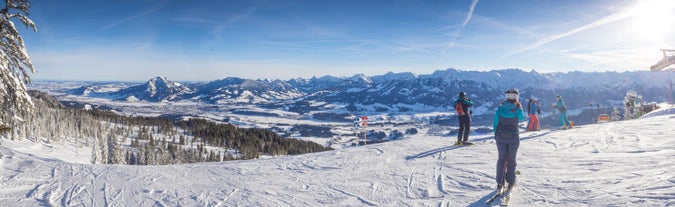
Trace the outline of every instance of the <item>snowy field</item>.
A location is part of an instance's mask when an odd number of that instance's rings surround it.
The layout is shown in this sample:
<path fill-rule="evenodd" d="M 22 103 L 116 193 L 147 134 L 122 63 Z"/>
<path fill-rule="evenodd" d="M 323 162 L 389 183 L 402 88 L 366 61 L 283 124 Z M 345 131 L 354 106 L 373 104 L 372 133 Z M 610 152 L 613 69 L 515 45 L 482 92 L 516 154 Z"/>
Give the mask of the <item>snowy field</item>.
<path fill-rule="evenodd" d="M 396 141 L 311 154 L 253 160 L 164 166 L 134 166 L 86 164 L 91 152 L 66 144 L 53 146 L 36 143 L 3 139 L 0 148 L 0 206 L 483 206 L 497 185 L 494 180 L 497 151 L 493 139 L 487 135 L 470 137 L 477 145 L 457 148 L 450 146 L 455 138 L 425 135 L 424 130 L 417 135 Z M 588 125 L 568 130 L 528 132 L 521 133 L 521 144 L 518 157 L 519 183 L 510 202 L 511 206 L 675 206 L 675 112 L 674 108 L 660 110 L 637 120 Z"/>

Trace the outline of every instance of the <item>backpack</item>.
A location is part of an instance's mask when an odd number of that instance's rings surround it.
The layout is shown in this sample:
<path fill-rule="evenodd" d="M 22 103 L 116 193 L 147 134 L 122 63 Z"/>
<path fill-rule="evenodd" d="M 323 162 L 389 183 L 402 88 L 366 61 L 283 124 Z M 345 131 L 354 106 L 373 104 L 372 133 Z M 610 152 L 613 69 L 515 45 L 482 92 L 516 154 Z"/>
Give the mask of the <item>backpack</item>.
<path fill-rule="evenodd" d="M 463 113 L 462 104 L 461 102 L 457 102 L 455 106 L 455 108 L 457 112 L 458 115 L 462 115 Z"/>

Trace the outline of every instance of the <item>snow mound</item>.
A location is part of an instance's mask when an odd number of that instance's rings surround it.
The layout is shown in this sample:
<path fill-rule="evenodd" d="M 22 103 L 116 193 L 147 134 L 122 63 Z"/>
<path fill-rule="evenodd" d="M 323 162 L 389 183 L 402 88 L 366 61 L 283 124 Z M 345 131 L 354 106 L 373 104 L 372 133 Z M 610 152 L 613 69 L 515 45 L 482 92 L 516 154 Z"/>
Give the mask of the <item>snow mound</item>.
<path fill-rule="evenodd" d="M 669 104 L 663 104 L 659 106 L 662 108 L 653 111 L 642 116 L 639 118 L 646 118 L 658 116 L 669 115 L 675 114 L 675 108 L 673 105 Z"/>

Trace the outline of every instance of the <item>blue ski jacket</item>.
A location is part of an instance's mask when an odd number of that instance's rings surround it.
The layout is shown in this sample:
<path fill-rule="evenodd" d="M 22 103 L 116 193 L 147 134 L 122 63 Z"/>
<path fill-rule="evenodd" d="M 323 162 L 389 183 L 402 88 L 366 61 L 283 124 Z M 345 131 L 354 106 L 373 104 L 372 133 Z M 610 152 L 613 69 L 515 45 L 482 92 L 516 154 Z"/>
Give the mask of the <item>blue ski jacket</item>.
<path fill-rule="evenodd" d="M 529 103 L 528 104 L 528 114 L 538 114 L 540 106 L 539 106 L 538 102 L 531 102 Z"/>

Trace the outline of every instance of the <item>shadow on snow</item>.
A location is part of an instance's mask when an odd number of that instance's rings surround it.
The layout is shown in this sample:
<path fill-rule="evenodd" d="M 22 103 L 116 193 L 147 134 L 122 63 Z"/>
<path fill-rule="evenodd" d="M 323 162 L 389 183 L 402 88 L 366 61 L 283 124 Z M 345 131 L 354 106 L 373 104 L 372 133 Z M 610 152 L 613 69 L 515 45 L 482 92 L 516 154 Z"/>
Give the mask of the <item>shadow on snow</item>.
<path fill-rule="evenodd" d="M 439 153 L 445 151 L 452 150 L 465 146 L 452 145 L 435 149 L 420 153 L 415 155 L 408 156 L 407 155 L 406 160 L 410 160 L 422 158 L 433 155 L 434 154 Z M 521 141 L 541 137 L 547 135 L 550 131 L 549 132 L 548 130 L 541 133 L 535 133 L 524 137 L 520 137 Z M 488 137 L 482 138 L 474 140 L 475 144 L 473 145 L 480 145 L 488 143 L 488 140 L 490 140 L 494 139 L 494 136 L 490 136 Z"/>

